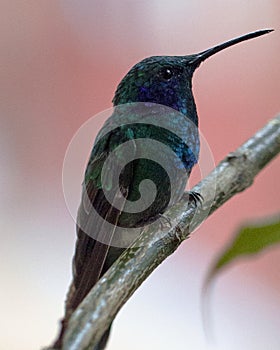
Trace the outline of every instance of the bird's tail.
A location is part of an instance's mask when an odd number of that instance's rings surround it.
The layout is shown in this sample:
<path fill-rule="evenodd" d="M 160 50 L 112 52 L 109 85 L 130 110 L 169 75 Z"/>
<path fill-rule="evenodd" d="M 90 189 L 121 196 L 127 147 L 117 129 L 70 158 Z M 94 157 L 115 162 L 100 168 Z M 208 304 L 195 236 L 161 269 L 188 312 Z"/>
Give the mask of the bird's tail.
<path fill-rule="evenodd" d="M 63 345 L 63 339 L 65 334 L 66 328 L 67 330 L 69 320 L 71 316 L 74 311 L 71 307 L 72 302 L 71 302 L 73 297 L 75 293 L 75 288 L 73 284 L 74 283 L 72 283 L 69 289 L 68 295 L 67 295 L 65 316 L 61 323 L 59 334 L 52 347 L 53 349 L 57 350 L 61 350 Z M 104 350 L 106 346 L 109 337 L 111 326 L 111 324 L 108 329 L 104 333 L 102 337 L 99 342 L 92 350 Z"/>
<path fill-rule="evenodd" d="M 72 307 L 71 306 L 72 302 L 71 302 L 76 290 L 74 285 L 73 282 L 72 282 L 69 289 L 66 300 L 65 311 L 65 315 L 60 324 L 60 329 L 59 334 L 52 347 L 52 348 L 57 350 L 62 349 L 62 343 L 64 335 L 68 325 L 69 320 L 71 316 L 74 311 Z"/>

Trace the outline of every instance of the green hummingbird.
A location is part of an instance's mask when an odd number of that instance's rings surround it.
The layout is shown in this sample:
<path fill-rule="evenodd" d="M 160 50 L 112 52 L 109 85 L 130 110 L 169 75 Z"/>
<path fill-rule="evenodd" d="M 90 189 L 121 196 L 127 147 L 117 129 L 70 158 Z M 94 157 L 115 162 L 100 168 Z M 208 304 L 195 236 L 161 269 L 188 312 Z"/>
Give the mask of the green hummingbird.
<path fill-rule="evenodd" d="M 63 339 L 70 317 L 90 290 L 121 254 L 125 250 L 124 246 L 111 244 L 117 226 L 128 230 L 144 226 L 159 217 L 182 196 L 189 176 L 193 167 L 198 161 L 200 144 L 199 140 L 197 111 L 192 91 L 192 78 L 194 72 L 204 60 L 224 49 L 243 41 L 263 35 L 273 31 L 268 29 L 253 32 L 228 41 L 196 54 L 184 56 L 155 56 L 147 58 L 133 66 L 117 87 L 113 101 L 116 109 L 99 134 L 95 143 L 86 168 L 81 203 L 78 213 L 76 250 L 73 260 L 73 281 L 67 296 L 66 309 L 60 333 L 53 347 L 60 350 L 63 346 Z M 170 148 L 174 155 L 169 157 L 164 168 L 154 160 L 143 157 L 143 147 L 135 142 L 147 138 L 151 139 Z M 140 212 L 126 212 L 126 202 L 137 202 L 141 196 L 140 185 L 144 179 L 151 179 L 157 190 L 153 203 Z M 104 175 L 102 170 L 107 159 L 113 151 L 126 142 L 132 142 L 131 150 L 134 158 L 121 169 L 121 158 L 126 158 L 122 152 L 108 165 Z M 93 350 L 101 350 L 105 348 L 110 330 L 110 326 L 105 332 L 99 343 Z M 152 115 L 155 120 L 165 118 L 164 127 L 145 121 L 145 115 Z M 166 161 L 165 152 L 159 152 L 156 146 L 153 146 L 152 153 Z M 171 181 L 168 174 L 175 171 L 175 180 Z M 199 200 L 199 195 L 191 193 L 193 200 Z M 114 121 L 119 118 L 121 122 L 114 128 Z M 138 105 L 141 105 L 140 123 Z M 113 183 L 117 177 L 118 189 Z M 111 202 L 106 196 L 106 192 L 110 194 Z M 173 185 L 173 200 L 170 199 Z"/>

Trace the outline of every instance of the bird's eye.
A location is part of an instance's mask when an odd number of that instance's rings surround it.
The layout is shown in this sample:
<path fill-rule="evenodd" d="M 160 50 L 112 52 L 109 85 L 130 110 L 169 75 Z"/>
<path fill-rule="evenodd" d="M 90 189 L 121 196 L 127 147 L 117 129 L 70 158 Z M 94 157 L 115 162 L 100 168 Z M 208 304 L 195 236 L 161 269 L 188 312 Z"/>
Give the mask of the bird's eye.
<path fill-rule="evenodd" d="M 171 79 L 173 75 L 173 72 L 171 68 L 169 67 L 165 67 L 167 68 L 162 69 L 161 74 L 162 79 L 167 81 Z"/>

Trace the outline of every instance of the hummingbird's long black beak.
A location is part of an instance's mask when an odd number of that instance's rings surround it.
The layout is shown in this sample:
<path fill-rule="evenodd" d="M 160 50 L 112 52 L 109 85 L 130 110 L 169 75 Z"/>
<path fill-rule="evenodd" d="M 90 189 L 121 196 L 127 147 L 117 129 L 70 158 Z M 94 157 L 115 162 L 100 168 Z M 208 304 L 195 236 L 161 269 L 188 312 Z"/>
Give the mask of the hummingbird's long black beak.
<path fill-rule="evenodd" d="M 265 30 L 260 30 L 246 34 L 242 36 L 235 38 L 223 43 L 208 49 L 199 53 L 195 55 L 194 56 L 193 60 L 189 61 L 189 63 L 190 63 L 196 67 L 198 67 L 199 66 L 201 62 L 220 51 L 231 46 L 246 40 L 250 39 L 269 33 L 273 31 L 273 29 L 263 29 Z"/>

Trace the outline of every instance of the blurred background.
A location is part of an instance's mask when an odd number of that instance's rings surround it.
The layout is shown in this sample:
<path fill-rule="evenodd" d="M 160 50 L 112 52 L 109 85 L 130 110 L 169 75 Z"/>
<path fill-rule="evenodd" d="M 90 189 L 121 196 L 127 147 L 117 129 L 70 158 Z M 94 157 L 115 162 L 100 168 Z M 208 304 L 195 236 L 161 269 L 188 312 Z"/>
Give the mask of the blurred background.
<path fill-rule="evenodd" d="M 62 187 L 62 164 L 67 147 L 76 130 L 93 115 L 109 107 L 117 84 L 131 66 L 143 58 L 152 55 L 181 55 L 197 52 L 244 33 L 264 28 L 274 28 L 275 32 L 224 51 L 205 62 L 194 75 L 193 87 L 200 119 L 201 130 L 211 147 L 216 163 L 242 143 L 279 112 L 280 71 L 279 66 L 280 42 L 280 2 L 275 0 L 257 1 L 230 0 L 226 1 L 179 0 L 153 1 L 119 1 L 59 0 L 55 1 L 19 0 L 10 1 L 4 0 L 1 4 L 0 27 L 1 73 L 0 184 L 1 188 L 0 207 L 1 226 L 0 262 L 1 276 L 0 299 L 0 348 L 11 350 L 34 350 L 50 344 L 58 329 L 58 320 L 62 317 L 65 297 L 71 277 L 71 263 L 75 239 L 75 224 L 66 207 Z M 194 350 L 223 349 L 279 349 L 280 305 L 280 249 L 275 247 L 253 259 L 241 261 L 223 273 L 217 280 L 211 296 L 211 324 L 214 338 L 210 343 L 204 335 L 201 311 L 201 299 L 202 285 L 210 264 L 241 224 L 279 213 L 280 171 L 280 159 L 275 159 L 258 177 L 251 188 L 235 197 L 211 217 L 168 259 L 159 267 L 132 297 L 116 318 L 108 349 L 190 349 Z"/>

